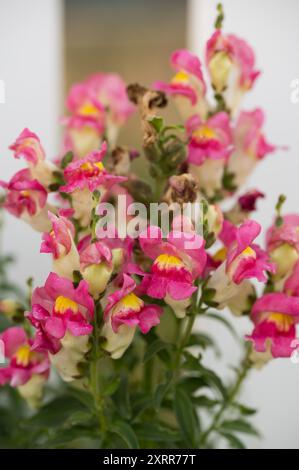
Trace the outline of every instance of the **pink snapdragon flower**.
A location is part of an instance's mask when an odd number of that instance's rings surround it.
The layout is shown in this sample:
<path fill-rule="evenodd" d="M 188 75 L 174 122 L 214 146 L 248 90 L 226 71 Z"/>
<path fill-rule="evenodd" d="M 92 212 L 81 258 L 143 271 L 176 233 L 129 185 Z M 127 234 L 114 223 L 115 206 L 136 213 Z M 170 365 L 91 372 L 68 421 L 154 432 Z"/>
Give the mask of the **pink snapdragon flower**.
<path fill-rule="evenodd" d="M 204 122 L 198 115 L 192 116 L 186 123 L 186 127 L 190 140 L 188 147 L 188 161 L 191 174 L 198 180 L 200 186 L 209 196 L 213 195 L 216 190 L 221 188 L 224 169 L 226 163 L 233 150 L 232 130 L 230 124 L 230 119 L 228 113 L 221 112 L 216 114 Z"/>
<path fill-rule="evenodd" d="M 43 386 L 49 375 L 50 364 L 47 353 L 32 351 L 32 340 L 28 338 L 26 333 L 22 327 L 10 327 L 0 335 L 0 339 L 4 345 L 4 354 L 7 361 L 7 365 L 0 368 L 0 386 L 9 383 L 11 387 L 16 387 L 23 397 L 33 407 L 37 407 L 41 399 Z"/>
<path fill-rule="evenodd" d="M 105 244 L 100 241 L 91 242 L 91 236 L 86 236 L 79 242 L 78 248 L 80 255 L 80 261 L 82 275 L 88 284 L 90 293 L 94 298 L 98 298 L 101 293 L 105 290 L 113 271 L 113 257 L 112 250 Z"/>
<path fill-rule="evenodd" d="M 283 221 L 282 225 L 278 227 L 274 224 L 268 229 L 266 238 L 267 250 L 271 259 L 275 264 L 277 268 L 275 278 L 276 281 L 282 280 L 283 281 L 291 274 L 293 269 L 299 258 L 299 215 L 295 214 L 291 214 L 283 217 Z"/>
<path fill-rule="evenodd" d="M 171 306 L 178 317 L 184 317 L 192 295 L 197 289 L 193 283 L 203 272 L 207 258 L 204 248 L 205 242 L 203 238 L 193 232 L 182 232 L 176 229 L 169 233 L 165 241 L 163 238 L 162 231 L 157 226 L 150 226 L 148 229 L 141 233 L 139 239 L 141 249 L 153 262 L 151 268 L 151 272 L 144 277 L 142 284 L 145 290 L 146 294 L 154 298 L 162 299 Z"/>
<path fill-rule="evenodd" d="M 75 213 L 74 216 L 85 226 L 89 224 L 92 207 L 93 209 L 92 193 L 96 190 L 100 191 L 104 195 L 106 190 L 112 187 L 113 185 L 127 180 L 127 177 L 118 176 L 109 174 L 103 165 L 102 161 L 107 149 L 107 144 L 104 142 L 101 147 L 100 151 L 93 152 L 84 158 L 75 161 L 69 164 L 64 171 L 65 185 L 60 187 L 60 191 L 65 193 L 72 194 L 72 202 Z"/>
<path fill-rule="evenodd" d="M 242 112 L 239 117 L 233 134 L 234 144 L 235 151 L 234 151 L 229 160 L 228 167 L 230 172 L 234 174 L 234 182 L 238 187 L 244 184 L 249 175 L 251 174 L 258 162 L 276 150 L 275 146 L 267 142 L 262 129 L 264 124 L 265 118 L 263 111 L 261 109 L 257 109 L 250 112 Z"/>
<path fill-rule="evenodd" d="M 160 317 L 162 313 L 161 307 L 154 305 L 146 305 L 142 299 L 137 296 L 134 292 L 136 285 L 135 281 L 128 275 L 124 273 L 122 287 L 108 296 L 108 302 L 104 311 L 104 325 L 102 329 L 101 335 L 106 338 L 106 342 L 103 347 L 110 353 L 112 358 L 119 359 L 132 342 L 137 326 L 143 334 L 149 333 L 150 329 L 160 323 Z"/>
<path fill-rule="evenodd" d="M 274 293 L 266 294 L 257 300 L 252 309 L 251 318 L 255 325 L 252 334 L 245 338 L 253 342 L 255 351 L 260 353 L 269 352 L 273 358 L 282 357 L 290 357 L 296 346 L 296 330 L 295 326 L 299 321 L 299 298 L 287 296 L 285 293 Z"/>
<path fill-rule="evenodd" d="M 25 159 L 29 167 L 32 179 L 36 179 L 43 185 L 47 186 L 53 182 L 53 173 L 56 169 L 55 165 L 45 160 L 45 152 L 37 135 L 26 128 L 21 133 L 13 144 L 9 147 L 14 153 L 14 157 L 18 159 L 23 158 Z"/>
<path fill-rule="evenodd" d="M 35 165 L 39 162 L 45 160 L 45 152 L 40 142 L 40 140 L 36 134 L 32 132 L 26 127 L 21 133 L 13 144 L 9 148 L 14 151 L 14 157 L 19 159 L 20 158 L 24 158 L 27 162 Z"/>
<path fill-rule="evenodd" d="M 88 122 L 96 122 L 100 126 L 102 126 L 103 131 L 103 121 L 105 109 L 103 104 L 99 100 L 91 88 L 87 86 L 85 82 L 81 83 L 74 84 L 71 88 L 66 101 L 66 106 L 71 115 L 80 118 L 84 119 Z"/>
<path fill-rule="evenodd" d="M 91 324 L 94 314 L 94 303 L 92 298 L 88 292 L 88 285 L 83 279 L 76 288 L 69 279 L 63 278 L 54 273 L 50 273 L 44 286 L 35 289 L 32 296 L 32 309 L 27 315 L 28 319 L 37 330 L 32 347 L 33 350 L 42 351 L 49 351 L 50 360 L 54 364 L 65 381 L 70 381 L 79 375 L 78 367 L 78 363 L 82 361 L 89 348 L 88 341 L 93 328 Z"/>
<path fill-rule="evenodd" d="M 252 212 L 256 211 L 256 205 L 258 200 L 265 197 L 263 193 L 257 190 L 250 190 L 238 197 L 236 204 L 230 210 L 226 212 L 226 218 L 235 225 L 238 225 L 242 223 L 248 218 L 249 218 Z"/>
<path fill-rule="evenodd" d="M 258 200 L 258 199 L 263 198 L 266 196 L 261 192 L 257 190 L 251 190 L 242 195 L 238 198 L 238 203 L 242 211 L 250 213 L 256 210 L 256 204 Z"/>
<path fill-rule="evenodd" d="M 99 100 L 105 107 L 107 114 L 107 125 L 120 127 L 124 125 L 135 110 L 135 108 L 128 98 L 126 90 L 126 85 L 119 75 L 110 73 L 107 74 L 103 73 L 95 73 L 86 80 L 86 85 L 92 89 Z"/>
<path fill-rule="evenodd" d="M 114 184 L 119 182 L 126 181 L 126 177 L 112 175 L 107 172 L 103 165 L 102 160 L 107 150 L 107 144 L 104 142 L 101 147 L 100 151 L 96 151 L 81 159 L 71 163 L 67 166 L 64 172 L 64 176 L 67 184 L 59 189 L 63 192 L 70 193 L 76 190 L 82 190 L 87 188 L 91 192 L 103 186 L 109 188 Z"/>
<path fill-rule="evenodd" d="M 72 116 L 64 117 L 62 121 L 66 126 L 64 145 L 65 152 L 71 150 L 74 154 L 75 158 L 81 158 L 93 151 L 96 151 L 100 146 L 105 130 L 105 109 L 103 105 L 98 99 L 92 89 L 83 82 L 73 85 L 67 98 L 66 105 Z"/>
<path fill-rule="evenodd" d="M 228 221 L 224 221 L 222 232 L 219 237 L 223 242 L 225 246 L 216 254 L 216 258 L 223 253 L 223 261 L 212 275 L 208 283 L 209 288 L 215 289 L 215 297 L 212 299 L 220 304 L 219 308 L 223 308 L 238 292 L 238 288 L 245 280 L 256 279 L 261 282 L 265 283 L 267 279 L 265 272 L 275 272 L 275 268 L 273 264 L 269 262 L 267 253 L 258 246 L 254 241 L 260 233 L 261 227 L 257 222 L 247 219 L 240 227 L 236 227 Z"/>
<path fill-rule="evenodd" d="M 177 72 L 170 83 L 159 81 L 154 82 L 153 87 L 154 89 L 162 91 L 171 96 L 174 96 L 181 112 L 184 118 L 186 119 L 191 115 L 196 113 L 200 114 L 202 118 L 206 117 L 208 109 L 205 97 L 206 87 L 199 58 L 186 49 L 179 49 L 172 54 L 170 59 L 171 65 Z"/>
<path fill-rule="evenodd" d="M 104 291 L 113 273 L 118 272 L 118 276 L 125 272 L 130 272 L 130 262 L 133 245 L 133 240 L 128 237 L 121 239 L 118 235 L 118 233 L 114 226 L 109 226 L 105 237 L 101 237 L 98 241 L 93 241 L 90 235 L 85 236 L 78 244 L 78 249 L 80 256 L 80 267 L 82 275 L 88 284 L 90 293 L 94 298 L 98 298 L 100 294 Z M 98 229 L 97 234 L 100 233 Z"/>
<path fill-rule="evenodd" d="M 9 212 L 16 217 L 22 219 L 33 227 L 36 231 L 46 231 L 50 229 L 50 223 L 46 213 L 50 207 L 47 204 L 47 191 L 38 181 L 31 178 L 30 171 L 29 169 L 24 169 L 17 172 L 8 183 L 0 181 L 0 185 L 5 191 L 5 198 L 3 206 Z"/>
<path fill-rule="evenodd" d="M 60 276 L 73 280 L 73 271 L 80 271 L 80 264 L 79 255 L 74 241 L 75 229 L 71 221 L 59 213 L 59 217 L 50 212 L 49 211 L 48 216 L 52 224 L 52 230 L 48 233 L 43 233 L 42 242 L 40 250 L 41 253 L 51 253 L 53 260 L 53 271 Z"/>
<path fill-rule="evenodd" d="M 213 87 L 217 93 L 225 92 L 226 101 L 233 113 L 237 108 L 242 95 L 252 87 L 260 73 L 259 71 L 255 70 L 255 56 L 251 47 L 242 39 L 232 34 L 224 35 L 221 30 L 216 30 L 212 37 L 208 40 L 206 50 L 206 60 Z"/>

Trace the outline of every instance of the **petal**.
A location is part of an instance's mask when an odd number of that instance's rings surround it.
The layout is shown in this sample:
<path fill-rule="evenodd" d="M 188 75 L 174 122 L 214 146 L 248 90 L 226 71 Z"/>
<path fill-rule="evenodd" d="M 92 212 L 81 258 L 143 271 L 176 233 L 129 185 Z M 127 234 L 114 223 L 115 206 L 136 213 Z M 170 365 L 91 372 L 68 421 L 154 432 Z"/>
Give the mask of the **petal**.
<path fill-rule="evenodd" d="M 162 315 L 163 311 L 161 307 L 154 305 L 146 305 L 142 310 L 139 315 L 139 327 L 141 331 L 141 332 L 145 334 L 149 332 L 152 327 L 158 325 L 160 322 L 160 316 Z"/>
<path fill-rule="evenodd" d="M 27 337 L 26 333 L 23 328 L 19 327 L 11 327 L 6 330 L 0 335 L 0 339 L 4 342 L 5 352 L 4 350 L 5 357 L 9 358 L 13 356 L 19 347 L 24 344 L 27 343 Z"/>
<path fill-rule="evenodd" d="M 66 331 L 66 327 L 62 319 L 61 319 L 57 317 L 51 317 L 46 321 L 45 326 L 45 331 L 52 336 L 57 339 L 60 339 L 64 337 Z"/>

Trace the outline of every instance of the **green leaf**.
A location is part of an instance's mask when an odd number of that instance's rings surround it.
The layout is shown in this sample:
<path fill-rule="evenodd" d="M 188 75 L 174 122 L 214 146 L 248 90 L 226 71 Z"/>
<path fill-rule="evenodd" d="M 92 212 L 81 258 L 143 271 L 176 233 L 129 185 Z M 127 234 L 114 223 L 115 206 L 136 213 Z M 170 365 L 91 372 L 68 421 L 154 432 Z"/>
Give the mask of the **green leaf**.
<path fill-rule="evenodd" d="M 184 357 L 184 361 L 182 365 L 183 368 L 187 370 L 196 371 L 198 371 L 200 367 L 199 359 L 202 357 L 198 356 L 195 356 L 188 351 L 184 351 L 183 355 Z"/>
<path fill-rule="evenodd" d="M 94 405 L 94 400 L 90 393 L 80 389 L 78 389 L 72 386 L 68 386 L 67 389 L 69 395 L 76 399 L 88 408 L 93 411 L 95 410 Z"/>
<path fill-rule="evenodd" d="M 180 433 L 159 424 L 159 423 L 155 424 L 151 422 L 146 422 L 135 426 L 135 430 L 140 440 L 150 441 L 163 442 L 163 443 L 168 442 L 173 442 L 180 441 L 182 437 Z"/>
<path fill-rule="evenodd" d="M 180 381 L 179 386 L 181 388 L 189 395 L 191 395 L 195 393 L 199 388 L 204 387 L 207 385 L 205 381 L 201 378 L 197 376 L 193 376 L 189 377 L 185 377 Z"/>
<path fill-rule="evenodd" d="M 171 347 L 170 343 L 167 343 L 159 339 L 156 339 L 148 346 L 144 355 L 143 362 L 144 364 L 161 351 L 167 349 Z"/>
<path fill-rule="evenodd" d="M 27 421 L 30 426 L 47 427 L 45 428 L 52 427 L 61 426 L 64 421 L 69 418 L 70 415 L 79 410 L 86 410 L 85 406 L 79 401 L 73 397 L 69 395 L 65 395 L 54 399 L 50 402 L 41 408 L 32 418 Z"/>
<path fill-rule="evenodd" d="M 225 421 L 221 424 L 220 429 L 222 431 L 233 431 L 252 435 L 256 436 L 260 436 L 257 430 L 248 422 L 243 420 L 233 420 L 231 421 Z"/>
<path fill-rule="evenodd" d="M 114 394 L 118 389 L 120 385 L 121 381 L 120 377 L 116 377 L 115 379 L 108 383 L 109 384 L 105 387 L 103 392 L 105 396 L 110 396 Z"/>
<path fill-rule="evenodd" d="M 200 347 L 205 350 L 206 349 L 210 347 L 210 348 L 214 349 L 216 355 L 220 357 L 220 351 L 218 347 L 214 341 L 209 335 L 202 333 L 196 333 L 191 335 L 188 343 L 188 347 L 192 346 L 196 346 Z"/>
<path fill-rule="evenodd" d="M 232 434 L 224 432 L 220 432 L 220 435 L 225 438 L 228 442 L 231 448 L 238 449 L 245 449 L 246 447 L 242 441 L 239 438 Z"/>
<path fill-rule="evenodd" d="M 235 173 L 228 172 L 226 168 L 222 179 L 222 184 L 223 188 L 229 191 L 234 191 L 237 189 L 237 185 L 235 183 Z"/>
<path fill-rule="evenodd" d="M 179 125 L 173 125 L 165 126 L 163 130 L 163 133 L 167 132 L 171 130 L 185 131 L 185 126 L 183 125 L 177 124 Z"/>
<path fill-rule="evenodd" d="M 93 423 L 95 426 L 97 422 L 96 422 L 95 418 L 91 413 L 87 411 L 79 410 L 80 411 L 76 411 L 70 415 L 64 423 L 63 426 L 65 429 L 69 429 L 73 427 L 78 425 L 91 427 Z"/>
<path fill-rule="evenodd" d="M 61 164 L 61 168 L 64 169 L 71 163 L 74 157 L 73 153 L 74 152 L 70 151 L 66 153 L 62 159 Z"/>
<path fill-rule="evenodd" d="M 158 133 L 162 132 L 162 131 L 164 127 L 164 119 L 161 117 L 156 116 L 156 117 L 151 118 L 149 121 L 150 123 L 156 131 Z"/>
<path fill-rule="evenodd" d="M 200 395 L 202 396 L 193 397 L 191 398 L 193 405 L 194 403 L 197 407 L 210 408 L 211 408 L 220 404 L 221 402 L 218 400 L 214 400 L 204 395 Z"/>
<path fill-rule="evenodd" d="M 199 425 L 195 410 L 191 401 L 187 394 L 181 389 L 178 387 L 175 393 L 174 405 L 174 409 L 180 429 L 184 438 L 192 447 L 196 447 L 199 435 Z"/>
<path fill-rule="evenodd" d="M 54 433 L 49 436 L 47 435 L 42 437 L 42 439 L 35 443 L 34 448 L 59 449 L 81 449 L 88 448 L 97 449 L 101 448 L 101 439 L 97 432 L 93 429 L 82 428 L 81 426 L 75 426 L 67 430 L 63 429 L 59 429 Z"/>
<path fill-rule="evenodd" d="M 227 394 L 226 390 L 224 386 L 220 377 L 213 371 L 199 364 L 201 378 L 205 381 L 207 385 L 219 391 L 223 398 L 226 398 Z"/>
<path fill-rule="evenodd" d="M 205 288 L 202 293 L 202 301 L 207 304 L 213 301 L 214 296 L 215 298 L 216 290 L 212 288 Z"/>
<path fill-rule="evenodd" d="M 127 377 L 123 376 L 121 378 L 119 387 L 113 395 L 113 401 L 116 408 L 121 417 L 125 419 L 130 419 L 132 414 L 132 410 L 131 407 L 129 390 L 128 379 Z"/>
<path fill-rule="evenodd" d="M 112 425 L 111 431 L 119 436 L 125 443 L 130 449 L 138 449 L 139 445 L 137 437 L 134 431 L 131 426 L 127 423 L 123 421 L 118 421 Z"/>
<path fill-rule="evenodd" d="M 251 416 L 257 413 L 257 410 L 246 406 L 242 404 L 238 403 L 234 403 L 233 406 L 239 410 L 241 414 L 243 414 L 245 416 Z"/>

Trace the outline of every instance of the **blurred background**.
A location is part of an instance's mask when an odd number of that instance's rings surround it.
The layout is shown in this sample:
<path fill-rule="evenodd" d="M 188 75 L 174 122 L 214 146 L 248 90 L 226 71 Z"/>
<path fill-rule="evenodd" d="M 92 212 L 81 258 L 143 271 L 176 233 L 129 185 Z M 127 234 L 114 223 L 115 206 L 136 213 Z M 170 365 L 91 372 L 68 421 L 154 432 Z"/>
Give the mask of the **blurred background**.
<path fill-rule="evenodd" d="M 169 54 L 177 48 L 188 47 L 199 54 L 203 53 L 205 42 L 212 32 L 217 1 L 206 0 L 0 0 L 0 80 L 5 82 L 5 103 L 0 103 L 0 179 L 6 180 L 16 171 L 22 167 L 22 163 L 13 159 L 7 148 L 24 127 L 28 127 L 39 135 L 49 158 L 54 158 L 60 150 L 61 130 L 57 119 L 64 113 L 64 98 L 70 85 L 96 71 L 120 73 L 126 82 L 139 82 L 148 86 L 156 79 L 168 79 L 173 75 L 169 65 Z M 266 228 L 271 222 L 278 194 L 283 193 L 289 195 L 285 208 L 288 212 L 299 212 L 299 191 L 298 186 L 299 162 L 299 105 L 291 102 L 291 82 L 299 77 L 298 47 L 299 39 L 299 0 L 241 0 L 224 0 L 225 30 L 246 38 L 256 51 L 258 68 L 264 72 L 245 102 L 243 107 L 249 110 L 259 106 L 265 109 L 267 117 L 266 131 L 271 143 L 290 146 L 288 152 L 280 151 L 262 162 L 248 183 L 248 188 L 256 187 L 267 194 L 267 198 L 259 203 L 260 210 L 255 217 Z M 242 399 L 260 410 L 254 421 L 264 437 L 260 440 L 248 439 L 247 443 L 250 448 L 299 448 L 299 367 L 286 360 L 275 360 L 261 372 L 252 372 Z M 7 215 L 1 248 L 4 253 L 13 252 L 18 262 L 9 270 L 12 281 L 24 285 L 27 278 L 33 274 L 36 284 L 43 282 L 50 269 L 49 257 L 39 254 L 40 236 L 16 219 Z M 203 329 L 213 330 L 225 355 L 225 364 L 235 364 L 241 350 L 221 326 L 202 324 Z M 133 117 L 120 138 L 120 143 L 141 147 L 138 120 Z M 221 370 L 224 363 L 209 355 L 205 361 Z M 237 321 L 240 334 L 248 331 L 247 319 Z M 174 108 L 170 107 L 167 118 L 173 123 L 179 120 Z"/>

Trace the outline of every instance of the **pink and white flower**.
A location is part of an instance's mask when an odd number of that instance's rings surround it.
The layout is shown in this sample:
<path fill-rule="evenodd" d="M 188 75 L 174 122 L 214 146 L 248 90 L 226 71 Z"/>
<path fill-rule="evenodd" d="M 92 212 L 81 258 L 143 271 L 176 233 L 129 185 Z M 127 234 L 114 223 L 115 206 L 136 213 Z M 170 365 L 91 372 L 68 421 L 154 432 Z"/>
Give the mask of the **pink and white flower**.
<path fill-rule="evenodd" d="M 80 267 L 82 275 L 88 284 L 90 294 L 97 299 L 101 293 L 105 290 L 110 279 L 113 274 L 118 272 L 118 277 L 127 272 L 130 272 L 132 267 L 131 258 L 133 244 L 133 240 L 128 237 L 121 239 L 118 234 L 117 230 L 113 226 L 109 226 L 105 237 L 101 236 L 98 241 L 92 241 L 91 236 L 87 235 L 78 243 L 78 249 L 80 256 Z M 100 233 L 98 229 L 97 234 Z"/>
<path fill-rule="evenodd" d="M 257 164 L 267 155 L 272 153 L 276 150 L 275 146 L 267 142 L 262 129 L 264 124 L 265 118 L 263 111 L 261 109 L 257 109 L 251 112 L 242 112 L 239 117 L 233 134 L 234 146 L 235 150 L 230 157 L 228 165 L 229 171 L 234 174 L 234 182 L 238 187 L 244 184 L 248 177 L 252 172 Z"/>
<path fill-rule="evenodd" d="M 63 122 L 66 126 L 65 141 L 64 143 L 66 152 L 70 150 L 74 153 L 75 158 L 81 158 L 93 151 L 96 151 L 100 146 L 105 130 L 105 109 L 103 105 L 97 98 L 94 92 L 84 82 L 73 85 L 67 98 L 66 105 L 72 116 L 63 118 Z"/>
<path fill-rule="evenodd" d="M 107 128 L 108 142 L 115 143 L 117 129 L 124 125 L 135 110 L 135 108 L 128 98 L 126 90 L 126 85 L 120 76 L 116 74 L 112 74 L 96 73 L 88 78 L 86 81 L 87 86 L 93 90 L 100 102 L 104 105 L 107 115 Z"/>
<path fill-rule="evenodd" d="M 27 315 L 28 319 L 37 330 L 32 347 L 33 350 L 42 351 L 48 351 L 51 362 L 55 365 L 63 379 L 66 381 L 71 381 L 79 375 L 78 364 L 84 360 L 84 356 L 89 348 L 89 336 L 93 329 L 91 324 L 94 314 L 94 303 L 92 298 L 88 292 L 88 285 L 83 279 L 76 288 L 69 279 L 63 278 L 54 273 L 50 273 L 44 286 L 35 289 L 32 296 L 32 309 Z"/>
<path fill-rule="evenodd" d="M 267 250 L 271 259 L 276 264 L 276 269 L 275 280 L 277 281 L 282 280 L 283 281 L 291 274 L 293 269 L 299 258 L 299 215 L 293 214 L 283 216 L 283 221 L 282 225 L 278 227 L 274 224 L 268 229 L 266 238 Z"/>
<path fill-rule="evenodd" d="M 217 93 L 225 92 L 226 101 L 230 108 L 234 113 L 237 108 L 242 95 L 252 87 L 260 73 L 259 71 L 255 70 L 255 56 L 251 47 L 242 39 L 232 34 L 224 35 L 221 30 L 217 30 L 212 36 L 207 43 L 206 54 L 206 60 L 213 87 Z"/>
<path fill-rule="evenodd" d="M 266 294 L 256 301 L 251 312 L 251 318 L 255 325 L 252 334 L 245 338 L 253 342 L 254 348 L 258 353 L 270 352 L 273 358 L 282 357 L 290 357 L 294 349 L 294 340 L 296 340 L 296 325 L 299 320 L 299 298 L 287 296 L 286 294 L 276 292 L 274 293 Z"/>
<path fill-rule="evenodd" d="M 0 339 L 4 345 L 4 352 L 7 362 L 6 366 L 0 368 L 0 386 L 9 383 L 11 387 L 16 387 L 24 399 L 28 402 L 30 406 L 35 407 L 41 402 L 43 386 L 49 375 L 50 364 L 47 353 L 32 351 L 32 340 L 28 338 L 26 333 L 22 327 L 10 327 L 0 335 Z"/>
<path fill-rule="evenodd" d="M 166 240 L 163 240 L 163 234 L 159 227 L 150 226 L 147 230 L 141 233 L 139 239 L 140 245 L 143 253 L 153 260 L 150 273 L 145 276 L 142 282 L 142 285 L 147 295 L 159 299 L 163 299 L 167 304 L 171 306 L 177 316 L 181 318 L 185 316 L 186 309 L 190 303 L 190 299 L 192 295 L 197 289 L 193 282 L 202 274 L 206 264 L 207 256 L 204 249 L 205 243 L 204 239 L 193 232 L 182 232 L 178 230 L 174 230 L 168 234 Z"/>
<path fill-rule="evenodd" d="M 142 299 L 135 294 L 136 284 L 134 280 L 124 273 L 122 287 L 108 296 L 108 302 L 104 312 L 104 325 L 100 334 L 107 339 L 103 346 L 111 355 L 112 359 L 117 359 L 121 357 L 125 351 L 130 345 L 133 339 L 137 326 L 143 334 L 149 333 L 150 329 L 160 323 L 160 317 L 162 313 L 161 307 L 154 305 L 146 305 Z"/>
<path fill-rule="evenodd" d="M 23 158 L 25 159 L 29 167 L 32 179 L 36 179 L 43 185 L 47 186 L 53 182 L 53 173 L 56 169 L 55 165 L 45 160 L 45 152 L 37 135 L 29 130 L 27 127 L 21 133 L 13 144 L 9 147 L 14 153 L 14 157 L 18 159 Z"/>
<path fill-rule="evenodd" d="M 109 247 L 100 241 L 91 242 L 91 236 L 86 236 L 79 242 L 78 249 L 80 254 L 81 272 L 83 277 L 88 284 L 90 293 L 94 298 L 98 298 L 101 293 L 105 290 L 113 271 L 113 257 L 112 252 Z"/>
<path fill-rule="evenodd" d="M 184 120 L 197 112 L 203 119 L 207 116 L 208 108 L 205 97 L 206 87 L 199 58 L 186 49 L 179 49 L 172 54 L 170 59 L 171 65 L 177 72 L 169 84 L 162 81 L 156 81 L 153 85 L 154 89 L 162 91 L 171 96 L 174 96 Z"/>
<path fill-rule="evenodd" d="M 48 216 L 52 224 L 52 230 L 48 233 L 43 234 L 40 252 L 43 253 L 51 253 L 53 260 L 53 271 L 60 276 L 73 280 L 73 271 L 80 271 L 80 261 L 78 252 L 74 241 L 75 231 L 73 224 L 68 218 L 61 215 L 57 216 L 50 212 L 49 211 Z"/>
<path fill-rule="evenodd" d="M 98 149 L 105 134 L 110 144 L 114 145 L 116 140 L 119 128 L 125 123 L 134 110 L 133 106 L 128 99 L 126 92 L 126 86 L 122 79 L 116 74 L 106 74 L 98 73 L 77 84 L 72 87 L 68 96 L 66 104 L 72 116 L 62 119 L 66 125 L 65 146 L 65 151 L 72 150 L 77 158 L 81 158 Z"/>
<path fill-rule="evenodd" d="M 255 279 L 265 283 L 267 279 L 265 272 L 274 272 L 275 268 L 273 264 L 269 262 L 268 257 L 266 252 L 260 248 L 257 244 L 253 243 L 261 231 L 261 227 L 257 222 L 247 219 L 240 227 L 236 227 L 228 221 L 224 221 L 223 228 L 220 238 L 223 242 L 225 246 L 221 251 L 223 254 L 224 260 L 212 275 L 208 283 L 208 287 L 215 290 L 215 295 L 213 300 L 219 304 L 219 308 L 223 308 L 234 296 L 238 294 L 238 288 L 244 280 Z"/>
<path fill-rule="evenodd" d="M 197 178 L 199 185 L 209 196 L 213 195 L 216 190 L 221 188 L 224 169 L 226 163 L 233 150 L 232 130 L 231 130 L 229 114 L 221 112 L 216 114 L 204 122 L 198 115 L 194 115 L 187 121 L 186 126 L 187 132 L 190 137 L 190 141 L 188 147 L 188 161 L 191 174 Z"/>
<path fill-rule="evenodd" d="M 47 190 L 36 180 L 31 179 L 30 170 L 28 169 L 24 169 L 17 172 L 8 183 L 0 181 L 0 185 L 5 191 L 5 198 L 3 206 L 9 212 L 16 217 L 20 218 L 31 225 L 35 230 L 43 232 L 49 230 L 51 225 L 46 213 L 50 207 L 47 203 Z"/>

